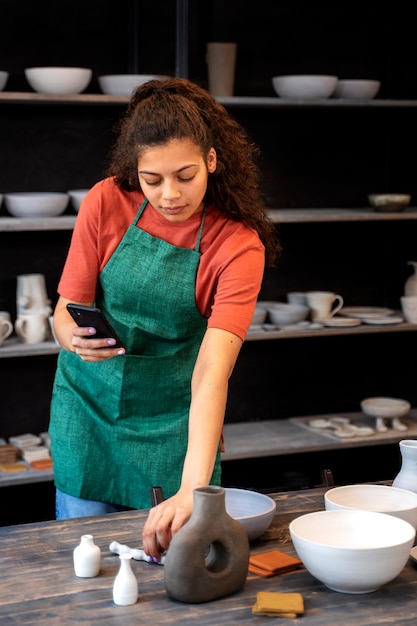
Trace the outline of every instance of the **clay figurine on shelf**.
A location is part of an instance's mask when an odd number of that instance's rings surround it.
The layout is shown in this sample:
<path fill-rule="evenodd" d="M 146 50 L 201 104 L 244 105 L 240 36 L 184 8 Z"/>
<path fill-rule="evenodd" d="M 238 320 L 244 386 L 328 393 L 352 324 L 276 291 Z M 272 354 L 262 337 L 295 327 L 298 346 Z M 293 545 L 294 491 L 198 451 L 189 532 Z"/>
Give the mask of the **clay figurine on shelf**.
<path fill-rule="evenodd" d="M 361 401 L 360 405 L 363 412 L 369 416 L 375 418 L 376 422 L 376 431 L 380 433 L 386 432 L 389 428 L 386 422 L 390 422 L 390 427 L 394 430 L 402 432 L 406 431 L 409 427 L 399 419 L 403 417 L 411 410 L 411 404 L 406 400 L 388 397 L 370 397 Z"/>

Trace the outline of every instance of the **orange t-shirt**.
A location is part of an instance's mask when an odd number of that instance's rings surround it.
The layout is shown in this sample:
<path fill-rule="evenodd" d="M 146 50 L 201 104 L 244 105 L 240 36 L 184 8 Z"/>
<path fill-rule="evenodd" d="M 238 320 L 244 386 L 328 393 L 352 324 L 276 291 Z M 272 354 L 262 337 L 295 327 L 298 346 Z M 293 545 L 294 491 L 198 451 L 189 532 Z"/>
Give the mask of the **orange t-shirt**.
<path fill-rule="evenodd" d="M 200 246 L 201 255 L 196 284 L 196 304 L 202 315 L 208 318 L 208 327 L 220 328 L 234 333 L 244 340 L 252 318 L 263 276 L 265 259 L 264 248 L 257 233 L 243 224 L 232 220 L 213 206 L 208 206 Z M 77 217 L 69 251 L 58 287 L 58 293 L 67 299 L 82 302 L 95 302 L 98 277 L 135 217 L 144 199 L 141 192 L 127 192 L 120 189 L 111 178 L 107 178 L 94 185 L 84 199 Z M 202 214 L 197 212 L 184 222 L 169 222 L 148 203 L 137 224 L 143 230 L 178 247 L 194 248 L 197 240 Z"/>

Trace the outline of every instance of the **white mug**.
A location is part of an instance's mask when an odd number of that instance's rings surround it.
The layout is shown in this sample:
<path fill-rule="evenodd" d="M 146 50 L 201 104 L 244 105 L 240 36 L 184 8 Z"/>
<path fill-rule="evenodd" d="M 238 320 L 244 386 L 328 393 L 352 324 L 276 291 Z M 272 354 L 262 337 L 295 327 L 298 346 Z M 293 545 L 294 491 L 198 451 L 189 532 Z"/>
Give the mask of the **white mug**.
<path fill-rule="evenodd" d="M 13 330 L 13 325 L 11 321 L 11 314 L 7 311 L 0 311 L 0 344 L 12 334 Z"/>
<path fill-rule="evenodd" d="M 413 324 L 417 324 L 417 296 L 402 296 L 401 299 L 401 304 L 402 312 L 404 317 L 407 322 Z"/>
<path fill-rule="evenodd" d="M 237 50 L 237 44 L 233 42 L 208 42 L 207 47 L 208 83 L 210 93 L 215 96 L 228 97 L 233 96 L 234 88 L 235 69 Z"/>
<path fill-rule="evenodd" d="M 313 321 L 317 321 L 329 319 L 337 313 L 343 307 L 344 301 L 341 295 L 332 292 L 324 291 L 308 291 L 306 294 L 307 298 L 307 302 L 310 309 L 311 317 Z"/>
<path fill-rule="evenodd" d="M 47 325 L 47 316 L 42 312 L 32 312 L 28 313 L 23 313 L 16 319 L 15 326 L 16 333 L 23 342 L 29 344 L 35 344 L 42 343 L 46 337 L 48 328 Z"/>

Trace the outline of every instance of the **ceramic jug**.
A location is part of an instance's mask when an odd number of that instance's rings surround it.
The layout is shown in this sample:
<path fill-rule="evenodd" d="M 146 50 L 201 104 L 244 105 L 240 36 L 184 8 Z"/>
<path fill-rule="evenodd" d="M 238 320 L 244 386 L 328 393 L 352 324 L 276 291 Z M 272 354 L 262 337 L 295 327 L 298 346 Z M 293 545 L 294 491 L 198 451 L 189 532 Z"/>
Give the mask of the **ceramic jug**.
<path fill-rule="evenodd" d="M 33 274 L 23 274 L 17 276 L 16 300 L 17 308 L 17 314 L 24 313 L 35 310 L 35 311 L 44 312 L 47 317 L 52 311 L 47 294 L 45 279 L 44 274 L 35 273 Z"/>
<path fill-rule="evenodd" d="M 125 606 L 132 605 L 137 602 L 138 594 L 138 584 L 131 567 L 131 563 L 132 555 L 126 551 L 119 555 L 120 563 L 120 568 L 113 585 L 113 600 L 116 605 Z"/>
<path fill-rule="evenodd" d="M 193 512 L 188 522 L 174 535 L 166 555 L 164 570 L 165 584 L 168 595 L 177 600 L 189 603 L 199 603 L 213 600 L 237 592 L 244 584 L 247 576 L 249 560 L 249 542 L 247 534 L 242 525 L 227 513 L 225 505 L 225 490 L 221 487 L 210 486 L 195 489 L 193 493 Z"/>
<path fill-rule="evenodd" d="M 401 467 L 399 472 L 393 481 L 392 486 L 395 487 L 409 490 L 417 493 L 417 440 L 406 439 L 399 442 L 399 446 L 401 455 Z"/>
<path fill-rule="evenodd" d="M 101 550 L 94 542 L 93 536 L 89 534 L 81 536 L 80 544 L 74 549 L 73 554 L 74 568 L 76 576 L 85 578 L 94 577 L 98 575 L 100 571 L 101 559 Z"/>
<path fill-rule="evenodd" d="M 406 280 L 404 290 L 404 296 L 417 296 L 417 261 L 408 261 L 408 265 L 411 265 L 413 268 L 413 274 Z"/>

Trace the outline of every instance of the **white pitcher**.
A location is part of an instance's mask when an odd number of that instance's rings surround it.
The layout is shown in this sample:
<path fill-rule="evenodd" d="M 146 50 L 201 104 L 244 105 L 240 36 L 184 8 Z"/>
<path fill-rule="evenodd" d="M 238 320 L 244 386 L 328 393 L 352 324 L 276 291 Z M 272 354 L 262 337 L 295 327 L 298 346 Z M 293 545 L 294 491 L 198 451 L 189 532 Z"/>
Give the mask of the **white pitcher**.
<path fill-rule="evenodd" d="M 17 315 L 33 310 L 44 313 L 49 316 L 52 311 L 50 304 L 50 300 L 48 299 L 44 275 L 39 273 L 35 273 L 33 274 L 23 274 L 17 276 L 16 305 L 17 303 Z"/>

